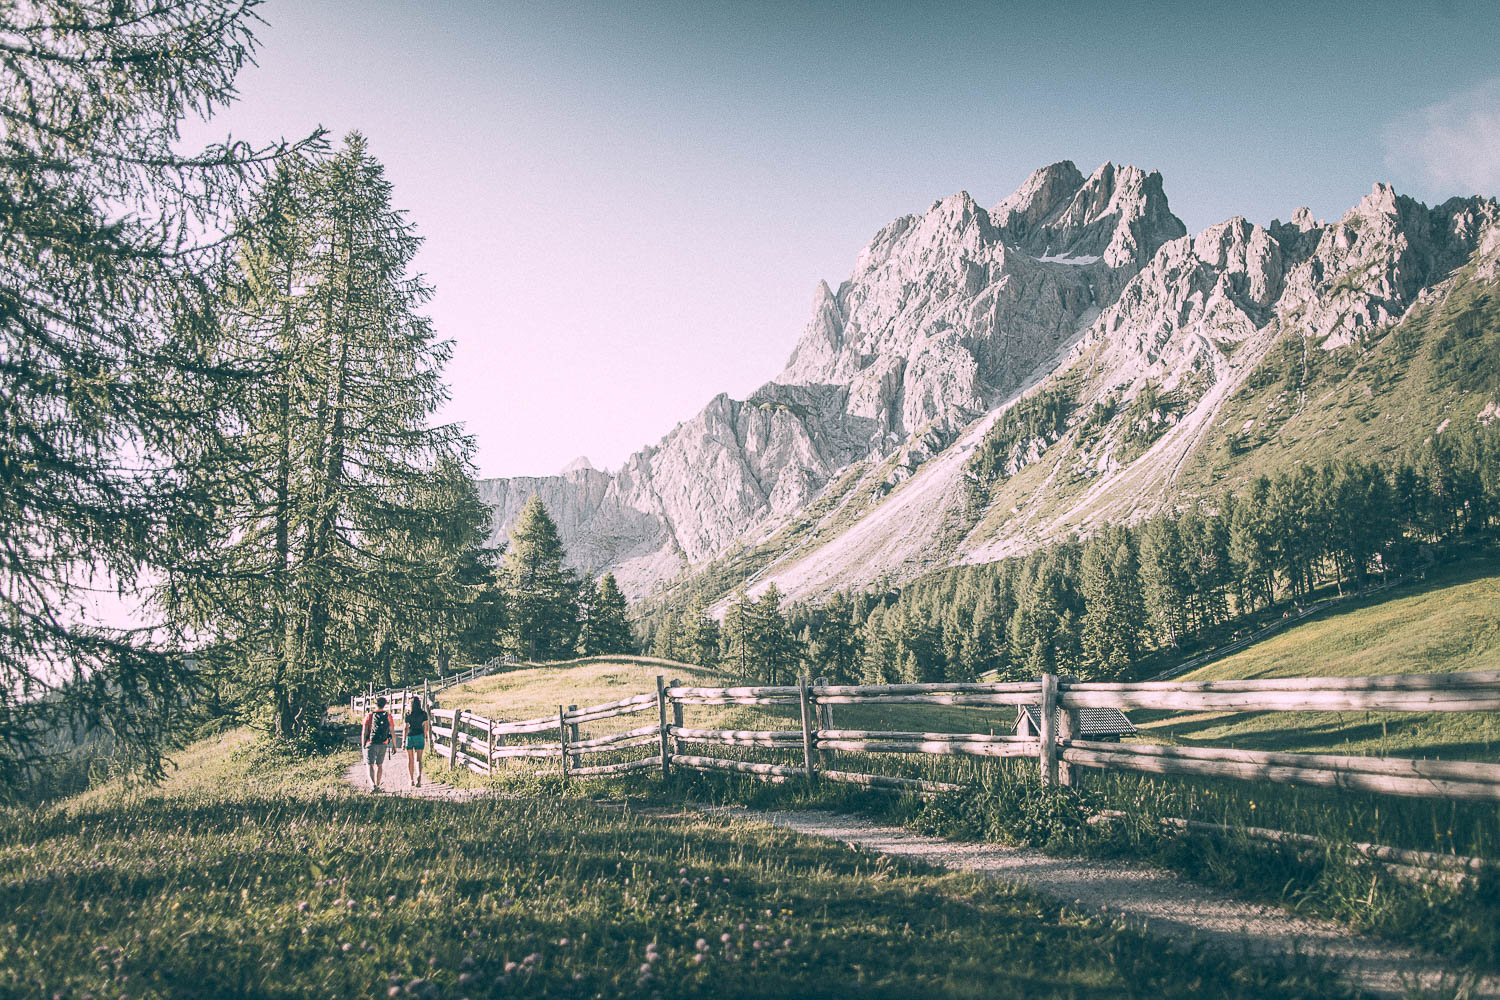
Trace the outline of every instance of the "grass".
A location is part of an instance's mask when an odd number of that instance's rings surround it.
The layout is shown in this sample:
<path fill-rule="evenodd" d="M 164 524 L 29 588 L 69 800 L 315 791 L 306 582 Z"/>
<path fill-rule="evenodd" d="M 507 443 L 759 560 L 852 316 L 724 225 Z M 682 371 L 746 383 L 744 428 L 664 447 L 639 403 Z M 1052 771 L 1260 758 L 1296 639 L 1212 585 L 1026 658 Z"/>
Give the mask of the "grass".
<path fill-rule="evenodd" d="M 1201 954 L 1184 955 L 1113 923 L 1074 914 L 1025 891 L 959 874 L 939 874 L 778 830 L 694 814 L 646 817 L 617 804 L 562 797 L 542 782 L 531 795 L 452 802 L 372 796 L 344 785 L 350 752 L 291 761 L 239 730 L 194 745 L 162 788 L 130 792 L 114 784 L 37 811 L 0 814 L 0 996 L 220 997 L 383 996 L 1046 997 L 1336 996 L 1326 978 Z"/>
<path fill-rule="evenodd" d="M 1500 669 L 1500 559 L 1489 556 L 1434 569 L 1425 582 L 1344 606 L 1276 634 L 1248 648 L 1183 676 L 1183 681 L 1304 676 L 1348 676 Z M 1431 757 L 1465 760 L 1500 760 L 1500 713 L 1431 713 L 1308 712 L 1304 713 L 1138 713 L 1134 720 L 1152 742 L 1227 745 L 1250 749 Z"/>

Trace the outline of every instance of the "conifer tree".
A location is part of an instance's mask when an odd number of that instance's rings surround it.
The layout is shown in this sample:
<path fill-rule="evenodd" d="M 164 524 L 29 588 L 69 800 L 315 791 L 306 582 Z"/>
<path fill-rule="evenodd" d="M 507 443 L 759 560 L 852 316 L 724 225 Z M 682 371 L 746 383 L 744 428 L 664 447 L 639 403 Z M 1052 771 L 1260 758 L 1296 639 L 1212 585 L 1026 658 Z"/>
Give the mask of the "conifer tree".
<path fill-rule="evenodd" d="M 597 613 L 598 587 L 590 570 L 586 570 L 576 586 L 575 609 L 577 625 L 577 635 L 575 651 L 579 657 L 597 656 L 601 650 L 595 630 L 598 624 Z"/>
<path fill-rule="evenodd" d="M 607 572 L 600 578 L 591 617 L 591 629 L 598 653 L 628 654 L 635 650 L 627 614 L 627 602 L 612 573 Z"/>
<path fill-rule="evenodd" d="M 750 623 L 748 654 L 752 670 L 773 685 L 792 678 L 797 670 L 800 651 L 781 608 L 781 593 L 773 582 L 756 601 L 747 608 Z"/>
<path fill-rule="evenodd" d="M 572 573 L 563 567 L 564 550 L 555 525 L 539 497 L 534 494 L 521 509 L 512 528 L 503 573 L 510 616 L 509 637 L 513 653 L 527 660 L 567 658 L 577 638 L 576 582 Z"/>
<path fill-rule="evenodd" d="M 749 680 L 753 657 L 752 637 L 754 626 L 753 604 L 742 584 L 726 608 L 720 635 L 721 648 L 720 663 L 742 680 Z"/>
<path fill-rule="evenodd" d="M 326 703 L 375 677 L 409 679 L 413 661 L 440 663 L 454 655 L 460 635 L 473 635 L 474 615 L 496 610 L 482 550 L 490 516 L 471 480 L 472 441 L 455 426 L 430 423 L 446 396 L 441 372 L 451 350 L 420 312 L 432 290 L 408 272 L 421 241 L 391 201 L 391 186 L 359 133 L 352 133 L 337 153 L 316 163 L 284 167 L 256 200 L 255 221 L 239 242 L 239 270 L 224 292 L 223 313 L 235 336 L 236 364 L 257 377 L 243 380 L 228 403 L 235 430 L 216 457 L 220 536 L 214 571 L 174 590 L 168 603 L 176 621 L 212 638 L 211 655 L 253 695 L 271 700 L 271 727 L 286 737 L 309 729 Z"/>
<path fill-rule="evenodd" d="M 86 622 L 80 611 L 82 592 L 94 587 L 139 593 L 143 577 L 178 585 L 182 574 L 200 567 L 213 529 L 213 501 L 199 470 L 219 439 L 218 398 L 231 374 L 223 368 L 211 284 L 221 262 L 221 237 L 268 166 L 291 151 L 283 144 L 256 153 L 240 144 L 186 156 L 177 149 L 183 119 L 206 115 L 234 99 L 234 77 L 253 52 L 254 3 L 240 0 L 121 0 L 111 3 L 35 0 L 0 5 L 0 203 L 0 542 L 7 554 L 0 569 L 0 779 L 5 782 L 50 744 L 36 734 L 60 727 L 108 729 L 114 752 L 139 776 L 159 776 L 161 753 L 182 724 L 190 690 L 200 676 L 168 635 Z"/>
<path fill-rule="evenodd" d="M 701 601 L 695 601 L 685 612 L 681 622 L 682 628 L 680 658 L 687 662 L 707 667 L 715 667 L 719 662 L 720 631 L 718 622 L 707 612 Z"/>

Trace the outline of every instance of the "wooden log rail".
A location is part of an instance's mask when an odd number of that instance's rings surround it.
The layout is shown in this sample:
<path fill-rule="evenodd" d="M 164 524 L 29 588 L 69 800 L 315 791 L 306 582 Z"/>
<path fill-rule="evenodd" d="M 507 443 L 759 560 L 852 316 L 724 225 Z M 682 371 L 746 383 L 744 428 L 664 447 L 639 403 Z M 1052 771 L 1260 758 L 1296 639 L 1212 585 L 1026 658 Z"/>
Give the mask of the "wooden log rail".
<path fill-rule="evenodd" d="M 659 765 L 666 776 L 672 767 L 742 773 L 781 782 L 797 775 L 929 794 L 941 784 L 882 775 L 860 775 L 830 767 L 832 753 L 895 753 L 989 757 L 1036 757 L 1045 783 L 1071 784 L 1075 767 L 1170 775 L 1231 778 L 1402 795 L 1500 801 L 1500 764 L 1436 761 L 1089 741 L 1081 738 L 1080 714 L 1084 709 L 1106 708 L 1206 712 L 1407 711 L 1500 711 L 1500 670 L 1449 674 L 1122 683 L 1079 682 L 1050 675 L 1028 682 L 832 685 L 801 680 L 798 685 L 694 687 L 658 679 L 658 690 L 581 708 L 559 706 L 558 714 L 500 723 L 456 708 L 433 710 L 434 751 L 480 772 L 503 758 L 563 758 L 567 774 L 621 774 Z M 834 729 L 830 721 L 834 705 L 907 705 L 1038 706 L 1042 731 L 1034 737 L 972 733 Z M 709 729 L 682 725 L 683 706 L 802 706 L 799 730 Z M 800 764 L 766 764 L 679 753 L 685 743 L 783 750 L 801 757 Z M 656 710 L 657 722 L 612 735 L 580 740 L 579 725 Z M 583 755 L 655 747 L 653 758 L 587 767 L 577 766 Z M 507 745 L 505 737 L 556 732 L 556 742 Z"/>

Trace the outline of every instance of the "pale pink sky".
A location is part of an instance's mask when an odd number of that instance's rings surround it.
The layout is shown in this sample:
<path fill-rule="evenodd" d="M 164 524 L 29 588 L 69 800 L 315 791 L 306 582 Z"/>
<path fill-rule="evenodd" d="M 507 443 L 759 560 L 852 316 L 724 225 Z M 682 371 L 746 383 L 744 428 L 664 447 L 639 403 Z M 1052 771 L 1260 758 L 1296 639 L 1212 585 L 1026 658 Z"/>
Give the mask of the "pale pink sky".
<path fill-rule="evenodd" d="M 1009 193 L 1033 167 L 1067 157 L 1087 172 L 1107 158 L 1163 171 L 1172 206 L 1193 231 L 1237 213 L 1263 223 L 1308 203 L 1316 216 L 1338 216 L 1381 178 L 1422 197 L 1448 194 L 1422 140 L 1441 110 L 1448 133 L 1462 136 L 1471 104 L 1491 101 L 1498 5 L 1461 0 L 1363 3 L 1357 25 L 1336 12 L 1280 3 L 1155 5 L 999 3 L 508 3 L 501 0 L 269 0 L 258 65 L 241 76 L 242 101 L 191 137 L 303 135 L 315 125 L 364 131 L 426 243 L 418 263 L 438 289 L 430 311 L 441 334 L 457 342 L 447 415 L 477 435 L 482 475 L 552 474 L 580 453 L 609 468 L 695 412 L 719 390 L 741 397 L 779 371 L 806 319 L 819 278 L 837 287 L 867 239 L 888 220 L 964 188 L 986 206 Z M 1480 147 L 1473 184 L 1487 184 Z M 1420 40 L 1442 38 L 1442 59 Z M 1467 154 L 1445 144 L 1444 161 Z"/>

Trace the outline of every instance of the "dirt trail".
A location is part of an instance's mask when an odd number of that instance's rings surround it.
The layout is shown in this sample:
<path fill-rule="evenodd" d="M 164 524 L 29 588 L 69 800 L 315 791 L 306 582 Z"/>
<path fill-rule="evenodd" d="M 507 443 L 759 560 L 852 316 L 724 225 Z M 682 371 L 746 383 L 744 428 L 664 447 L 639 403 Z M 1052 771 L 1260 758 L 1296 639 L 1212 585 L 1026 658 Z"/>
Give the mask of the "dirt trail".
<path fill-rule="evenodd" d="M 1360 936 L 1341 926 L 1295 916 L 1277 907 L 1244 902 L 1166 871 L 1139 863 L 1051 857 L 1038 851 L 946 841 L 857 817 L 816 811 L 780 812 L 723 807 L 714 809 L 715 814 L 770 824 L 836 840 L 861 849 L 1018 883 L 1051 896 L 1081 912 L 1116 914 L 1130 924 L 1186 947 L 1201 943 L 1217 951 L 1247 954 L 1253 958 L 1285 959 L 1300 955 L 1326 964 L 1357 989 L 1383 996 L 1406 996 L 1418 991 L 1458 991 L 1458 996 L 1500 998 L 1500 976 L 1469 983 L 1440 958 L 1385 941 Z"/>
<path fill-rule="evenodd" d="M 447 772 L 446 761 L 429 752 L 426 757 L 423 780 L 420 787 L 414 787 L 409 777 L 405 750 L 397 750 L 387 761 L 382 771 L 381 794 L 396 794 L 414 797 L 460 801 L 492 794 L 492 790 L 481 788 L 458 788 L 433 779 L 431 774 L 435 770 Z M 362 758 L 350 766 L 346 774 L 346 779 L 350 785 L 362 791 L 371 792 L 371 784 Z"/>

